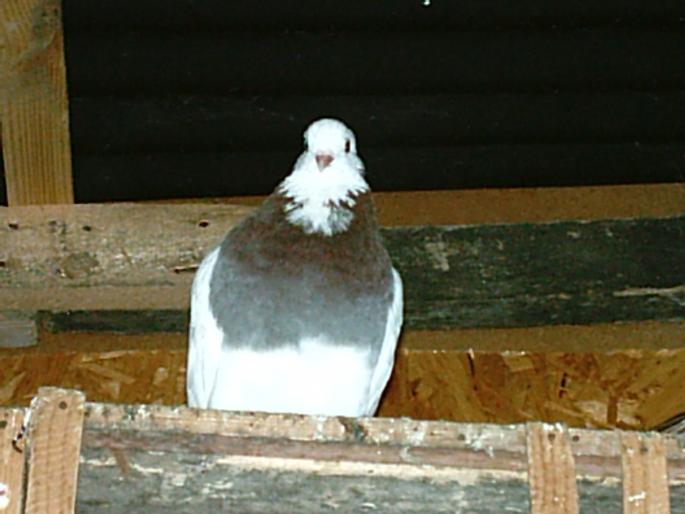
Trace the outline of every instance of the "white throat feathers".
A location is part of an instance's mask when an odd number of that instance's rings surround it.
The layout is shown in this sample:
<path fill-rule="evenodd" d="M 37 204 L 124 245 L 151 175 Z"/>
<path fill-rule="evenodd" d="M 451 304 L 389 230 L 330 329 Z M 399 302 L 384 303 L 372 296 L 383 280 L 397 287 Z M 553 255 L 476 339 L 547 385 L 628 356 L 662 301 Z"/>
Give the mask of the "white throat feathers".
<path fill-rule="evenodd" d="M 278 191 L 290 200 L 284 207 L 287 220 L 309 234 L 317 233 L 328 236 L 343 232 L 348 228 L 354 216 L 352 210 L 358 195 L 370 189 L 363 177 L 365 167 L 356 152 L 356 141 L 353 132 L 340 121 L 333 119 L 321 119 L 312 123 L 304 133 L 305 149 L 296 162 L 292 172 L 279 186 Z"/>

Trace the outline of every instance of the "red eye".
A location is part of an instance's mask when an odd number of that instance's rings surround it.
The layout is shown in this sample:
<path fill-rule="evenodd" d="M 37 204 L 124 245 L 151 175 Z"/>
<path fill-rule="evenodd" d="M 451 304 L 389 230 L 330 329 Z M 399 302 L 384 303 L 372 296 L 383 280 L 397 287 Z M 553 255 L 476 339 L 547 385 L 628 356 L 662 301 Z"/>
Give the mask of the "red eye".
<path fill-rule="evenodd" d="M 351 146 L 351 142 L 349 139 L 345 141 L 345 152 L 348 153 L 350 152 Z"/>

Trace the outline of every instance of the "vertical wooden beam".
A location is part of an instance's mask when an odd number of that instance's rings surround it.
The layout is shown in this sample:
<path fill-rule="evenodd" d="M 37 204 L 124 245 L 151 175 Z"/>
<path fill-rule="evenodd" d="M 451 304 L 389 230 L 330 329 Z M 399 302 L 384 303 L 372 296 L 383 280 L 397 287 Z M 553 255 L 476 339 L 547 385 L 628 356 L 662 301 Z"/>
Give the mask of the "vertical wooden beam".
<path fill-rule="evenodd" d="M 668 482 L 666 452 L 664 441 L 661 435 L 630 432 L 622 432 L 621 439 L 623 482 L 623 513 L 628 514 L 668 514 L 670 510 L 670 504 Z"/>
<path fill-rule="evenodd" d="M 8 202 L 10 206 L 31 204 L 74 203 L 72 175 L 67 95 L 60 0 L 1 0 L 0 8 L 0 112 L 2 127 L 2 144 Z"/>
<path fill-rule="evenodd" d="M 552 425 L 541 423 L 528 423 L 527 429 L 528 475 L 530 492 L 531 514 L 575 514 L 579 512 L 574 460 L 566 427 L 561 425 Z"/>
<path fill-rule="evenodd" d="M 20 514 L 22 510 L 24 477 L 24 456 L 19 446 L 15 445 L 13 441 L 22 430 L 22 424 L 24 417 L 23 409 L 1 409 L 0 414 L 0 511 L 4 514 Z"/>
<path fill-rule="evenodd" d="M 77 481 L 84 413 L 85 397 L 82 392 L 49 387 L 39 389 L 38 396 L 32 401 L 28 433 L 28 478 L 25 514 L 72 514 L 75 508 Z"/>

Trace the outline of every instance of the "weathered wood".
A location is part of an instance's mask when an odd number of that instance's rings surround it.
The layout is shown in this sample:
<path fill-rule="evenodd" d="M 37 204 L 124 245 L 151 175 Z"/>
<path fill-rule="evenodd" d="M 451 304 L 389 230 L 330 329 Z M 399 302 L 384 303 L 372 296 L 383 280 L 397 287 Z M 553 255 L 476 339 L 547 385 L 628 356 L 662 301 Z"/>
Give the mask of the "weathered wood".
<path fill-rule="evenodd" d="M 23 409 L 1 409 L 0 414 L 0 510 L 5 514 L 23 514 L 22 504 L 24 495 L 24 489 L 23 485 L 25 460 L 22 453 L 23 441 L 16 440 L 21 433 L 24 416 Z"/>
<path fill-rule="evenodd" d="M 385 229 L 384 236 L 391 255 L 405 282 L 405 324 L 408 328 L 513 327 L 559 324 L 580 324 L 640 320 L 683 320 L 685 289 L 685 240 L 680 236 L 685 228 L 685 216 L 669 218 L 533 224 L 404 228 Z M 6 210 L 0 217 L 0 247 L 8 248 L 5 263 L 0 269 L 0 299 L 7 308 L 29 309 L 31 289 L 47 289 L 53 299 L 39 308 L 55 310 L 80 310 L 67 304 L 74 288 L 100 287 L 112 294 L 111 288 L 124 286 L 176 288 L 176 292 L 146 304 L 149 310 L 176 308 L 177 323 L 186 318 L 189 284 L 199 259 L 246 210 L 228 206 L 113 205 L 109 206 L 79 206 L 68 211 L 25 209 Z M 124 304 L 113 302 L 108 309 L 132 310 Z M 63 287 L 69 294 L 54 297 L 52 291 Z M 147 313 L 139 329 L 151 326 Z M 90 301 L 87 310 L 100 310 Z M 101 317 L 120 315 L 97 313 Z M 55 304 L 65 302 L 61 309 Z"/>
<path fill-rule="evenodd" d="M 197 411 L 180 408 L 88 404 L 84 429 L 78 502 L 79 512 L 126 512 L 132 509 L 155 513 L 190 503 L 196 511 L 233 510 L 243 512 L 315 512 L 337 508 L 344 511 L 443 512 L 458 509 L 471 512 L 529 512 L 526 481 L 527 439 L 524 426 L 500 426 L 391 419 L 355 419 Z M 581 512 L 613 512 L 621 503 L 621 460 L 620 435 L 616 432 L 569 430 L 569 438 L 580 485 Z M 680 502 L 685 490 L 679 486 L 685 478 L 685 454 L 673 437 L 664 439 L 669 464 L 671 493 Z"/>
<path fill-rule="evenodd" d="M 80 391 L 52 388 L 42 388 L 31 403 L 27 447 L 28 455 L 27 494 L 25 514 L 46 514 L 61 513 L 68 514 L 74 512 L 79 464 L 79 459 L 83 426 L 85 397 Z"/>
<path fill-rule="evenodd" d="M 538 423 L 528 423 L 527 428 L 527 440 L 528 474 L 531 503 L 531 514 L 578 514 L 578 496 L 576 484 L 576 477 L 575 464 L 566 428 Z"/>
<path fill-rule="evenodd" d="M 621 434 L 623 479 L 623 513 L 631 514 L 670 513 L 669 480 L 667 467 L 666 450 L 663 437 L 657 434 L 644 434 L 625 432 Z"/>
<path fill-rule="evenodd" d="M 0 37 L 3 49 L 0 59 L 0 97 L 4 167 L 8 204 L 15 205 L 59 203 L 72 203 L 74 199 L 72 182 L 68 111 L 61 17 L 61 2 L 57 0 L 4 0 L 0 5 Z"/>
<path fill-rule="evenodd" d="M 14 348 L 32 346 L 36 344 L 38 335 L 35 317 L 29 313 L 24 312 L 0 311 L 0 348 Z"/>

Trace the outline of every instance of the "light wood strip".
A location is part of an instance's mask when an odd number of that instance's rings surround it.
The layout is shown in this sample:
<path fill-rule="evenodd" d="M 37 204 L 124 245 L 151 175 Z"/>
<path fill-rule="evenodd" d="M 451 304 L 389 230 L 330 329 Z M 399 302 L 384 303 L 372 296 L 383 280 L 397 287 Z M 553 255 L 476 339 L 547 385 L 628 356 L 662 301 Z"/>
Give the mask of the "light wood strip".
<path fill-rule="evenodd" d="M 0 97 L 3 151 L 8 205 L 73 203 L 74 199 L 72 179 L 67 92 L 61 17 L 61 2 L 57 0 L 3 0 L 0 4 L 0 38 L 5 46 L 0 63 Z"/>
<path fill-rule="evenodd" d="M 623 432 L 621 436 L 623 481 L 623 514 L 666 514 L 670 513 L 669 488 L 666 455 L 666 451 L 663 436 L 656 434 L 649 434 L 630 432 Z"/>
<path fill-rule="evenodd" d="M 75 507 L 79 460 L 84 413 L 85 397 L 80 391 L 69 391 L 50 387 L 39 389 L 38 395 L 32 402 L 28 432 L 29 458 L 27 497 L 25 514 L 70 514 L 74 512 Z"/>
<path fill-rule="evenodd" d="M 563 426 L 540 423 L 528 423 L 527 431 L 528 478 L 530 490 L 531 514 L 575 514 L 579 512 L 575 465 L 567 430 Z"/>
<path fill-rule="evenodd" d="M 22 510 L 24 469 L 25 458 L 21 450 L 23 442 L 20 438 L 15 441 L 22 433 L 22 425 L 24 417 L 23 409 L 1 409 L 0 414 L 0 511 L 4 514 L 20 514 Z"/>

